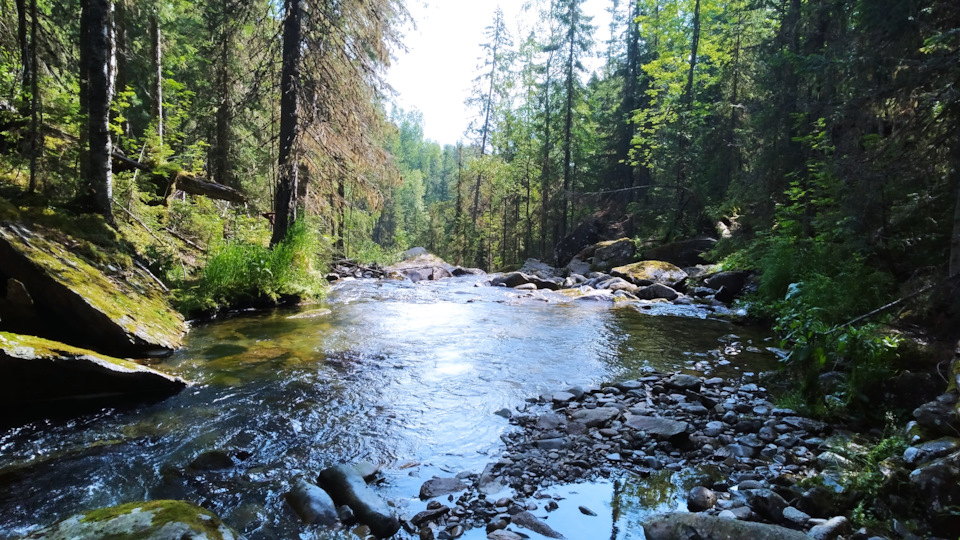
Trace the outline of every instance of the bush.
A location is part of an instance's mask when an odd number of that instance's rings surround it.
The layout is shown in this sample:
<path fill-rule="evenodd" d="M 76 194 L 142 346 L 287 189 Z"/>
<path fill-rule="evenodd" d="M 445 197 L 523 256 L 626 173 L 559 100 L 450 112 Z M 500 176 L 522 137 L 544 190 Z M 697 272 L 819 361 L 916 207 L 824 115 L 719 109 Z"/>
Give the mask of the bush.
<path fill-rule="evenodd" d="M 219 248 L 209 257 L 195 284 L 188 288 L 181 290 L 178 296 L 178 308 L 187 315 L 202 311 L 215 311 L 245 305 L 264 303 L 276 303 L 282 296 L 317 297 L 323 294 L 323 282 L 321 274 L 314 266 L 321 244 L 315 232 L 302 220 L 297 220 L 290 229 L 285 239 L 272 249 L 260 244 L 239 240 L 230 241 Z"/>

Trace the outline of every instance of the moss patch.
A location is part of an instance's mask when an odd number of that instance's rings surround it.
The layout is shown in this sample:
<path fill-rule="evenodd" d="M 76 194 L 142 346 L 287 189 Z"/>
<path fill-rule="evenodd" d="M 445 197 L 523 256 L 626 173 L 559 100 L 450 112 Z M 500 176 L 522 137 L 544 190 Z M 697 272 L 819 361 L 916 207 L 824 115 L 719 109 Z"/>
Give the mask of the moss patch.
<path fill-rule="evenodd" d="M 32 263 L 37 273 L 43 274 L 80 296 L 86 305 L 104 315 L 135 339 L 151 345 L 174 349 L 179 348 L 184 328 L 183 318 L 167 303 L 168 293 L 161 288 L 148 273 L 133 264 L 131 258 L 117 249 L 112 249 L 90 242 L 83 242 L 61 231 L 33 225 L 0 224 L 0 239 Z M 76 221 L 96 234 L 100 234 L 96 218 Z M 37 292 L 31 289 L 30 293 L 36 297 Z M 112 240 L 117 240 L 114 232 Z"/>
<path fill-rule="evenodd" d="M 152 514 L 150 531 L 132 531 L 128 534 L 115 534 L 110 537 L 119 540 L 123 538 L 142 538 L 147 537 L 157 530 L 170 523 L 181 523 L 189 526 L 192 531 L 204 533 L 207 538 L 224 540 L 221 521 L 217 516 L 198 506 L 183 501 L 167 500 L 158 501 L 135 502 L 89 512 L 80 519 L 80 523 L 94 523 L 110 521 L 134 512 L 148 512 Z"/>
<path fill-rule="evenodd" d="M 126 370 L 138 371 L 148 369 L 130 360 L 115 358 L 92 351 L 37 337 L 4 332 L 0 332 L 0 351 L 11 357 L 26 359 L 52 359 L 64 357 L 80 357 L 89 356 L 113 364 Z"/>

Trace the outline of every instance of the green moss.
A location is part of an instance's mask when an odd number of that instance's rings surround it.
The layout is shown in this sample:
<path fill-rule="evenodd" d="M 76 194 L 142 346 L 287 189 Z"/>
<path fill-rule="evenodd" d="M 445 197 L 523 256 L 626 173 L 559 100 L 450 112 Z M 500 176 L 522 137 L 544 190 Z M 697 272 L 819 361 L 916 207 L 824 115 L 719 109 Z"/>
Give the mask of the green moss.
<path fill-rule="evenodd" d="M 182 317 L 169 306 L 163 290 L 145 273 L 131 264 L 129 256 L 121 257 L 98 255 L 99 259 L 107 261 L 105 271 L 112 273 L 110 278 L 100 269 L 78 254 L 76 241 L 60 232 L 34 226 L 28 243 L 19 235 L 0 226 L 0 236 L 37 266 L 43 272 L 83 297 L 87 304 L 103 313 L 130 334 L 138 337 L 144 341 L 174 349 L 179 346 L 184 327 Z"/>
<path fill-rule="evenodd" d="M 144 369 L 138 364 L 129 360 L 116 358 L 85 349 L 74 347 L 58 342 L 36 337 L 4 332 L 0 332 L 0 350 L 10 357 L 21 358 L 38 358 L 42 359 L 60 357 L 72 357 L 89 356 L 109 362 L 125 369 L 136 370 Z"/>
<path fill-rule="evenodd" d="M 182 501 L 166 500 L 135 502 L 89 512 L 81 519 L 81 523 L 93 523 L 109 521 L 135 511 L 152 513 L 151 528 L 155 530 L 160 528 L 169 523 L 182 523 L 188 525 L 195 531 L 204 533 L 210 539 L 223 539 L 220 519 L 208 511 L 198 506 Z M 149 531 L 136 531 L 126 535 L 112 535 L 115 539 L 126 538 L 141 538 L 149 535 Z"/>
<path fill-rule="evenodd" d="M 16 221 L 20 219 L 20 213 L 17 207 L 4 198 L 0 198 L 0 220 L 9 221 Z"/>

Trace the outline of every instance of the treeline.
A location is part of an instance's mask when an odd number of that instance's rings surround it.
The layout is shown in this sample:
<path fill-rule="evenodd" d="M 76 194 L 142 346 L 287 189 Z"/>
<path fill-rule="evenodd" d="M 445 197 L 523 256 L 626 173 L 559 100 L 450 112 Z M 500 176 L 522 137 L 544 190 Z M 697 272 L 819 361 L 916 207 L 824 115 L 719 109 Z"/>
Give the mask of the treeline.
<path fill-rule="evenodd" d="M 397 211 L 404 236 L 460 262 L 488 268 L 511 264 L 530 256 L 553 260 L 555 247 L 584 218 L 598 212 L 630 217 L 631 232 L 642 239 L 671 240 L 703 234 L 715 235 L 719 220 L 767 243 L 770 262 L 803 267 L 857 257 L 902 280 L 927 267 L 940 277 L 960 271 L 960 131 L 960 99 L 955 85 L 960 75 L 960 7 L 949 1 L 689 0 L 611 1 L 612 27 L 597 29 L 583 12 L 583 0 L 546 0 L 532 4 L 540 23 L 516 36 L 498 12 L 488 30 L 471 105 L 475 121 L 461 149 L 406 141 L 416 137 L 416 118 L 406 118 L 402 146 L 393 150 L 405 167 L 421 171 L 428 187 L 418 199 L 412 188 Z M 595 54 L 605 59 L 602 69 L 586 78 L 582 63 Z M 793 276 L 783 276 L 776 286 L 781 297 Z M 770 251 L 777 244 L 785 244 L 783 254 Z"/>

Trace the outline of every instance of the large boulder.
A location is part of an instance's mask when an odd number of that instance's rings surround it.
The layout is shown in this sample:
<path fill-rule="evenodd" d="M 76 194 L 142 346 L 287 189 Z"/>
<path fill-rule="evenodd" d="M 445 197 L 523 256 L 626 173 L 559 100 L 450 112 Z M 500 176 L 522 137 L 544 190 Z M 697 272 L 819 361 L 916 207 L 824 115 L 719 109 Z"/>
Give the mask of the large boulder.
<path fill-rule="evenodd" d="M 647 540 L 688 540 L 696 537 L 700 540 L 721 540 L 742 539 L 763 540 L 810 540 L 805 534 L 779 526 L 717 517 L 704 514 L 672 513 L 652 517 L 642 524 Z"/>
<path fill-rule="evenodd" d="M 331 527 L 339 526 L 340 522 L 335 503 L 327 493 L 319 487 L 306 481 L 302 478 L 298 478 L 292 483 L 290 491 L 285 495 L 285 499 L 305 524 L 316 524 Z"/>
<path fill-rule="evenodd" d="M 603 241 L 609 241 L 634 235 L 632 219 L 630 216 L 621 219 L 614 215 L 598 213 L 585 219 L 572 233 L 560 240 L 555 248 L 555 260 L 558 267 L 564 267 L 579 253 L 585 248 Z"/>
<path fill-rule="evenodd" d="M 671 287 L 675 287 L 687 278 L 687 273 L 678 267 L 668 262 L 647 260 L 615 268 L 611 271 L 611 275 L 622 278 L 639 286 L 646 286 L 658 283 Z"/>
<path fill-rule="evenodd" d="M 431 280 L 432 281 L 453 277 L 455 268 L 438 256 L 431 254 L 421 247 L 417 247 L 406 251 L 402 254 L 403 260 L 384 269 L 388 275 L 401 275 L 414 282 Z"/>
<path fill-rule="evenodd" d="M 666 261 L 681 267 L 688 267 L 706 263 L 703 255 L 714 248 L 717 240 L 705 237 L 691 239 L 675 242 L 643 250 L 643 259 Z"/>
<path fill-rule="evenodd" d="M 321 472 L 318 478 L 318 483 L 331 497 L 337 505 L 346 505 L 352 510 L 358 522 L 368 526 L 371 532 L 379 538 L 387 538 L 397 533 L 400 527 L 400 523 L 387 504 L 376 492 L 367 485 L 362 475 L 355 466 L 347 465 L 337 465 Z"/>
<path fill-rule="evenodd" d="M 58 413 L 93 406 L 163 398 L 178 392 L 188 385 L 185 381 L 131 361 L 115 358 L 40 338 L 0 332 L 0 405 L 7 413 L 4 420 L 19 421 L 43 416 L 51 412 Z"/>
<path fill-rule="evenodd" d="M 169 291 L 145 268 L 121 253 L 110 253 L 110 248 L 95 246 L 60 232 L 37 226 L 5 222 L 0 225 L 0 330 L 37 335 L 118 356 L 142 357 L 169 353 L 180 347 L 185 328 L 184 320 L 168 303 Z"/>
<path fill-rule="evenodd" d="M 568 267 L 576 261 L 582 263 L 589 263 L 590 270 L 603 271 L 609 271 L 613 268 L 627 264 L 635 260 L 636 247 L 632 239 L 626 238 L 621 238 L 614 240 L 602 241 L 585 248 L 572 259 Z"/>
<path fill-rule="evenodd" d="M 237 533 L 222 523 L 218 517 L 203 508 L 184 501 L 159 500 L 146 502 L 137 502 L 91 511 L 68 518 L 53 525 L 30 534 L 26 539 L 33 540 L 67 540 L 80 539 L 133 538 L 148 540 L 175 540 L 188 539 L 232 540 L 240 537 Z"/>

